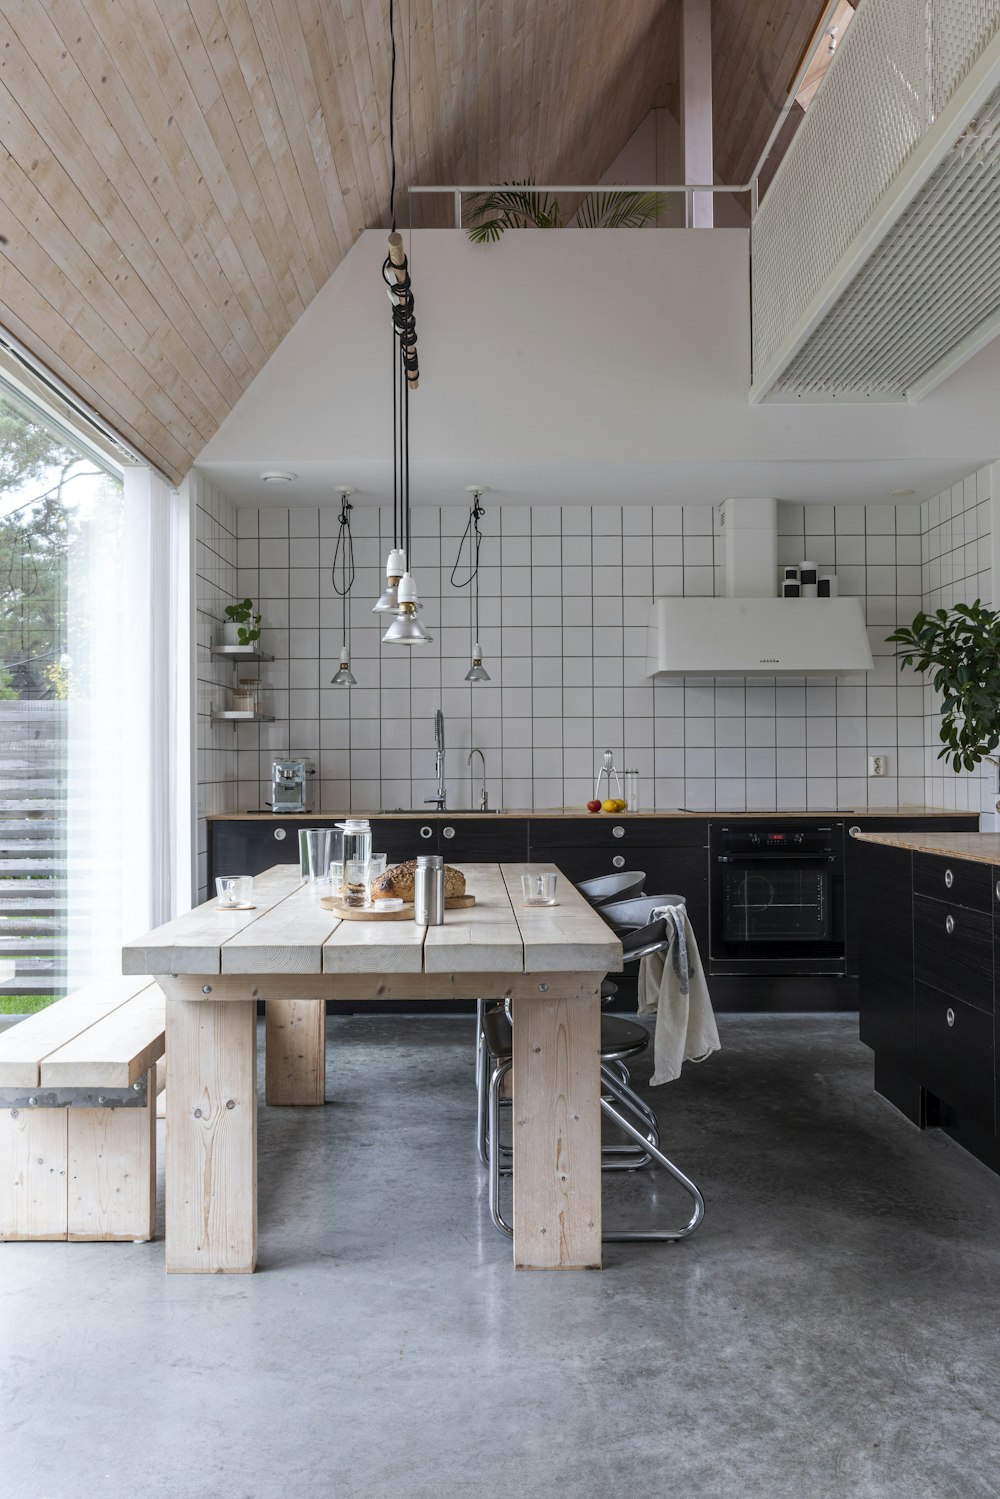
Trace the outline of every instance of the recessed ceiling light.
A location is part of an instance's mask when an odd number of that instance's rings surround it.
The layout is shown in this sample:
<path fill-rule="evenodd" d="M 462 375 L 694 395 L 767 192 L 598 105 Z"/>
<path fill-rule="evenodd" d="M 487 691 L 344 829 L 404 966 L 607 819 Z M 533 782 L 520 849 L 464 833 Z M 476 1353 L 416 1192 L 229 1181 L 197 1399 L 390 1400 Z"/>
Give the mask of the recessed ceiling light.
<path fill-rule="evenodd" d="M 289 471 L 277 470 L 263 471 L 259 476 L 261 481 L 265 483 L 289 483 L 294 481 L 298 476 L 294 473 Z"/>
<path fill-rule="evenodd" d="M 890 497 L 912 497 L 918 492 L 914 489 L 910 488 L 899 488 L 889 492 Z"/>

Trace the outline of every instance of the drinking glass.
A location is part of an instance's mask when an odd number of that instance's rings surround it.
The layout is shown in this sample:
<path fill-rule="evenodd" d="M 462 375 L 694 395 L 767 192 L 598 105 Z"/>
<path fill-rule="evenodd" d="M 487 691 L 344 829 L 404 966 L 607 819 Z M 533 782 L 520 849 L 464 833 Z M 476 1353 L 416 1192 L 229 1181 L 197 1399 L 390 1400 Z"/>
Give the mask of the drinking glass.
<path fill-rule="evenodd" d="M 216 878 L 218 901 L 220 907 L 238 908 L 248 906 L 252 901 L 253 876 L 223 876 Z"/>
<path fill-rule="evenodd" d="M 535 872 L 521 875 L 521 880 L 524 905 L 535 906 L 548 906 L 556 903 L 557 873 Z"/>
<path fill-rule="evenodd" d="M 313 884 L 328 884 L 330 875 L 330 866 L 334 855 L 332 831 L 328 829 L 307 829 L 305 833 L 306 855 L 309 881 Z"/>
<path fill-rule="evenodd" d="M 384 873 L 387 867 L 387 855 L 384 853 L 372 853 L 370 863 L 370 881 L 373 882 Z"/>

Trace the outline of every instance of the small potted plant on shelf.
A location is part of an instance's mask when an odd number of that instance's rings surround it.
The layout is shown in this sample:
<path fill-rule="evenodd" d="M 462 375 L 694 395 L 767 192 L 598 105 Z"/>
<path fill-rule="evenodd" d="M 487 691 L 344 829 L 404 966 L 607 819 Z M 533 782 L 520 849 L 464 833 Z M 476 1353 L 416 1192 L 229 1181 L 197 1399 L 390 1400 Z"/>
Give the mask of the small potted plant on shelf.
<path fill-rule="evenodd" d="M 949 610 L 941 608 L 929 613 L 919 612 L 910 626 L 900 627 L 886 639 L 896 645 L 900 668 L 912 666 L 929 676 L 940 697 L 940 748 L 938 755 L 956 772 L 973 770 L 984 761 L 1000 765 L 996 752 L 1000 746 L 1000 614 L 987 608 L 977 599 L 971 604 L 957 604 Z"/>
<path fill-rule="evenodd" d="M 261 614 L 254 612 L 253 600 L 246 598 L 241 601 L 225 607 L 226 620 L 223 627 L 223 643 L 227 646 L 250 646 L 260 638 L 260 630 Z"/>

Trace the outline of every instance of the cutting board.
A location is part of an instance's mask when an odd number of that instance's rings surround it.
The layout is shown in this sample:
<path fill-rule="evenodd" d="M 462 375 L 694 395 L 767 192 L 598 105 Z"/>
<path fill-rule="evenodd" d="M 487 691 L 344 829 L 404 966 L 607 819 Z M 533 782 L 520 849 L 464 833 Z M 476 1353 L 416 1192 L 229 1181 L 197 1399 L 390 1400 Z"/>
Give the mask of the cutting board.
<path fill-rule="evenodd" d="M 414 902 L 405 902 L 400 910 L 389 911 L 376 911 L 371 908 L 346 907 L 338 898 L 324 897 L 320 901 L 321 905 L 334 912 L 345 921 L 414 921 Z M 445 910 L 467 909 L 475 905 L 475 898 L 472 894 L 457 897 L 445 898 Z"/>

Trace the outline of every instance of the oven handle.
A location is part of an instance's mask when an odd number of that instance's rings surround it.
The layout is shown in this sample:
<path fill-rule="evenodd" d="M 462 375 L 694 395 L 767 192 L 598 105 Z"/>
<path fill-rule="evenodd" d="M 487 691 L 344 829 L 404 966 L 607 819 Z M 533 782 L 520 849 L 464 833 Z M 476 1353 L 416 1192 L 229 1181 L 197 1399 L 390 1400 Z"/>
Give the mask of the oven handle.
<path fill-rule="evenodd" d="M 770 852 L 732 855 L 722 854 L 716 856 L 716 861 L 720 863 L 755 863 L 771 861 L 824 862 L 833 863 L 837 861 L 837 854 L 815 853 L 796 853 L 790 852 Z"/>

